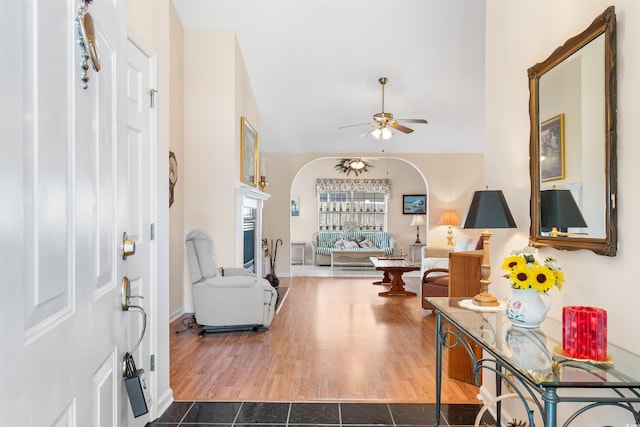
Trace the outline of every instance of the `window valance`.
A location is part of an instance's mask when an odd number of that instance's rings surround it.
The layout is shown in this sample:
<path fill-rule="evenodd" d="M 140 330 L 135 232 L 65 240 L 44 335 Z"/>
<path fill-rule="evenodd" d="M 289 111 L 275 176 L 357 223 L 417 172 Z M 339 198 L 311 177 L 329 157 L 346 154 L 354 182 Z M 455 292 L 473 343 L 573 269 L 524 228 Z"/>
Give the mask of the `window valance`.
<path fill-rule="evenodd" d="M 316 181 L 316 194 L 335 192 L 359 192 L 382 193 L 388 196 L 391 192 L 391 184 L 390 179 L 334 179 L 318 178 Z"/>

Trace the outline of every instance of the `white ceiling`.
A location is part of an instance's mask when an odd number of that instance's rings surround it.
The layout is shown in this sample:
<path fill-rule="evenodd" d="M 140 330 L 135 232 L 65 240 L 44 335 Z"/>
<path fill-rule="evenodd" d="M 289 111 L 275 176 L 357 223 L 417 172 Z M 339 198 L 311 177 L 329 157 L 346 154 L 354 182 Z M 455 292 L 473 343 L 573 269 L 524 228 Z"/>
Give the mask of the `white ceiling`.
<path fill-rule="evenodd" d="M 260 112 L 259 138 L 261 152 L 366 153 L 384 152 L 391 153 L 475 153 L 484 151 L 484 116 L 485 0 L 172 0 L 185 29 L 233 29 L 236 33 Z M 381 112 L 381 87 L 377 79 L 382 76 L 390 78 L 385 90 L 385 112 L 392 112 L 396 118 L 425 118 L 429 124 L 406 124 L 416 131 L 408 135 L 397 132 L 389 141 L 379 141 L 370 136 L 360 137 L 366 126 L 338 130 L 339 126 L 370 122 L 374 113 Z"/>

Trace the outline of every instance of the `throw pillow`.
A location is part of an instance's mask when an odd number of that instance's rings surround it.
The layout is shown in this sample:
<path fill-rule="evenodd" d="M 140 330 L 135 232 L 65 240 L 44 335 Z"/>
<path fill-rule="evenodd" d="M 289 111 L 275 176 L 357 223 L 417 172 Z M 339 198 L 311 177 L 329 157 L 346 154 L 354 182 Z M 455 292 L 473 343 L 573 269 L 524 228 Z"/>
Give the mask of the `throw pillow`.
<path fill-rule="evenodd" d="M 354 248 L 359 248 L 359 246 L 357 242 L 353 241 L 346 241 L 344 244 L 344 248 L 349 248 L 347 249 Z"/>
<path fill-rule="evenodd" d="M 372 248 L 376 248 L 375 244 L 371 241 L 368 239 L 366 239 L 361 242 L 360 243 L 360 247 L 365 248 L 371 249 Z"/>
<path fill-rule="evenodd" d="M 342 236 L 339 236 L 334 243 L 334 248 L 341 249 L 343 249 L 345 246 L 345 241 Z"/>

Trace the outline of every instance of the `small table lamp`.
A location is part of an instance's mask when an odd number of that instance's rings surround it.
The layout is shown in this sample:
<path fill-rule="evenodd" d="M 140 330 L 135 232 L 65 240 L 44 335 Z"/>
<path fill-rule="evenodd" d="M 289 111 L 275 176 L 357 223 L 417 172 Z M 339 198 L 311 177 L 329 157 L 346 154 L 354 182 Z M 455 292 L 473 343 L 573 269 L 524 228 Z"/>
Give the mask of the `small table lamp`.
<path fill-rule="evenodd" d="M 473 298 L 473 304 L 480 306 L 499 306 L 497 298 L 488 292 L 488 287 L 492 281 L 489 280 L 490 274 L 490 256 L 489 241 L 492 234 L 488 229 L 491 228 L 516 228 L 516 225 L 503 194 L 501 190 L 484 190 L 475 192 L 466 216 L 463 228 L 469 228 L 474 229 L 481 228 L 485 229 L 482 234 L 483 246 L 483 259 L 481 267 L 481 293 L 477 295 Z"/>
<path fill-rule="evenodd" d="M 579 209 L 573 196 L 569 190 L 550 189 L 541 192 L 540 206 L 541 210 L 541 228 L 550 230 L 553 237 L 560 235 L 570 235 L 566 230 L 570 227 L 588 227 Z"/>
<path fill-rule="evenodd" d="M 453 239 L 452 226 L 458 226 L 461 222 L 459 216 L 455 210 L 445 210 L 442 214 L 438 222 L 439 225 L 448 225 L 447 240 L 447 246 L 453 246 Z"/>
<path fill-rule="evenodd" d="M 417 232 L 416 239 L 415 243 L 420 244 L 421 242 L 419 236 L 419 226 L 424 225 L 425 225 L 425 222 L 423 216 L 415 214 L 412 220 L 410 225 L 412 226 L 416 226 Z"/>

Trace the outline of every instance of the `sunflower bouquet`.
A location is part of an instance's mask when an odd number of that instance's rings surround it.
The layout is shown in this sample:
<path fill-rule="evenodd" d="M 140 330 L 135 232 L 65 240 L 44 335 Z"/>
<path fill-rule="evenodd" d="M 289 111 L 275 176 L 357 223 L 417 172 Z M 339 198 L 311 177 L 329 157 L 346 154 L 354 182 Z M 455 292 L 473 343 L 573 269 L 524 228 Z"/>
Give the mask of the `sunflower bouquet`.
<path fill-rule="evenodd" d="M 513 251 L 510 256 L 504 258 L 502 265 L 502 269 L 508 272 L 504 277 L 508 278 L 515 289 L 533 289 L 538 292 L 546 292 L 555 286 L 560 290 L 565 280 L 564 275 L 558 265 L 557 260 L 553 257 L 547 257 L 542 264 L 535 258 L 535 247 L 527 246 L 520 250 Z"/>

